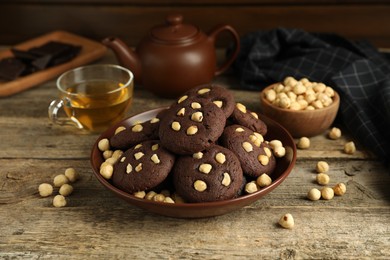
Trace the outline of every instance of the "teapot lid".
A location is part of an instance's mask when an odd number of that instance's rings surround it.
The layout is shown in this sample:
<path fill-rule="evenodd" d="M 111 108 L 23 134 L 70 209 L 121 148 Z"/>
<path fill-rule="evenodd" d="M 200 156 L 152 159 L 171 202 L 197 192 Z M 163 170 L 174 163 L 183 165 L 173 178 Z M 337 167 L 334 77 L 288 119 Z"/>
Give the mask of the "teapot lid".
<path fill-rule="evenodd" d="M 152 39 L 159 42 L 176 44 L 177 43 L 182 43 L 186 42 L 191 41 L 199 34 L 199 28 L 195 26 L 188 24 L 183 24 L 183 15 L 170 15 L 166 17 L 166 24 L 161 25 L 154 27 L 151 31 L 151 35 Z"/>

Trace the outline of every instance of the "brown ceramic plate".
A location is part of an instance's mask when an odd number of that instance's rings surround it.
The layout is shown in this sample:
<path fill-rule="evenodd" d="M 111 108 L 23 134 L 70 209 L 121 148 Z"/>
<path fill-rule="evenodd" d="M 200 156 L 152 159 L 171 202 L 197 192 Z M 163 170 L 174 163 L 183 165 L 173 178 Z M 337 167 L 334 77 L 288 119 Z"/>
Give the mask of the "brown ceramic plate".
<path fill-rule="evenodd" d="M 50 41 L 59 41 L 65 43 L 82 46 L 82 48 L 79 54 L 75 58 L 68 62 L 33 73 L 16 79 L 12 81 L 4 82 L 0 82 L 0 96 L 8 96 L 22 91 L 38 85 L 53 78 L 66 71 L 73 68 L 90 63 L 102 57 L 106 52 L 106 47 L 98 42 L 64 31 L 55 31 L 19 44 L 12 47 L 22 50 L 27 50 L 33 47 L 37 47 Z M 12 56 L 11 50 L 6 50 L 1 52 L 0 53 L 0 59 Z"/>
<path fill-rule="evenodd" d="M 132 195 L 121 190 L 115 187 L 107 180 L 102 177 L 99 172 L 99 167 L 104 160 L 97 146 L 99 141 L 104 138 L 110 138 L 114 133 L 116 128 L 120 126 L 128 127 L 139 121 L 146 121 L 156 116 L 163 108 L 159 108 L 153 110 L 147 111 L 126 119 L 116 124 L 101 134 L 93 146 L 91 156 L 91 162 L 94 174 L 98 181 L 117 196 L 131 204 L 151 212 L 166 216 L 181 218 L 198 218 L 215 216 L 225 214 L 251 204 L 270 192 L 283 182 L 290 173 L 295 164 L 296 158 L 296 150 L 294 141 L 289 133 L 280 125 L 274 121 L 263 116 L 261 117 L 268 126 L 268 133 L 265 137 L 266 140 L 280 139 L 286 148 L 286 156 L 278 160 L 276 169 L 273 175 L 273 184 L 254 193 L 242 196 L 235 199 L 214 202 L 200 203 L 192 203 L 172 204 L 156 202 L 137 198 Z"/>

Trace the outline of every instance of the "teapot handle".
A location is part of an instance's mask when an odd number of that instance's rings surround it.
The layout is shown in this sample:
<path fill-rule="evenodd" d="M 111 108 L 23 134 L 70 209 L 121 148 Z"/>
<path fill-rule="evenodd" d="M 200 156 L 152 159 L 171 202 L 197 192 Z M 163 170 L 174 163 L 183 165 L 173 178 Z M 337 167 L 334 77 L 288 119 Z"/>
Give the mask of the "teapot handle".
<path fill-rule="evenodd" d="M 228 31 L 233 37 L 234 42 L 235 44 L 234 48 L 235 48 L 232 53 L 227 59 L 220 67 L 216 69 L 215 74 L 215 76 L 219 75 L 226 71 L 233 62 L 237 56 L 239 52 L 240 48 L 240 39 L 238 34 L 235 29 L 232 26 L 224 24 L 226 25 L 220 25 L 213 29 L 208 35 L 209 39 L 213 42 L 215 43 L 216 38 L 218 34 L 224 31 Z"/>

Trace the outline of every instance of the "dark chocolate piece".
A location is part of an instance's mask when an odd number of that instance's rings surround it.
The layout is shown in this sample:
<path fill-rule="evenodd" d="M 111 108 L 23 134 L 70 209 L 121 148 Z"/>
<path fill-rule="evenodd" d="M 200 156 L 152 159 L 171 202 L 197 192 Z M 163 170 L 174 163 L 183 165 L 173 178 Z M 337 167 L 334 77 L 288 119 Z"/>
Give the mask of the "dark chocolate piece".
<path fill-rule="evenodd" d="M 5 80 L 13 80 L 20 76 L 26 68 L 26 65 L 21 61 L 15 58 L 11 57 L 12 58 L 7 58 L 0 60 L 0 79 Z"/>

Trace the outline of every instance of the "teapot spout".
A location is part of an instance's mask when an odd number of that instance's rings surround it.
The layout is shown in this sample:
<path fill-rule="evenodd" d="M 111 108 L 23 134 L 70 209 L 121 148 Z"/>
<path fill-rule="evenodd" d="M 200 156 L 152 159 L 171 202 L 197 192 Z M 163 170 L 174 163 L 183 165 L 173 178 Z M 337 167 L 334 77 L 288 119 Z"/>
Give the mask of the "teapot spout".
<path fill-rule="evenodd" d="M 136 81 L 140 82 L 142 77 L 142 71 L 140 59 L 139 59 L 137 54 L 131 49 L 121 40 L 119 38 L 113 37 L 108 37 L 104 39 L 103 38 L 102 42 L 104 45 L 113 50 L 114 54 L 115 54 L 120 65 L 132 71 L 133 74 Z"/>

